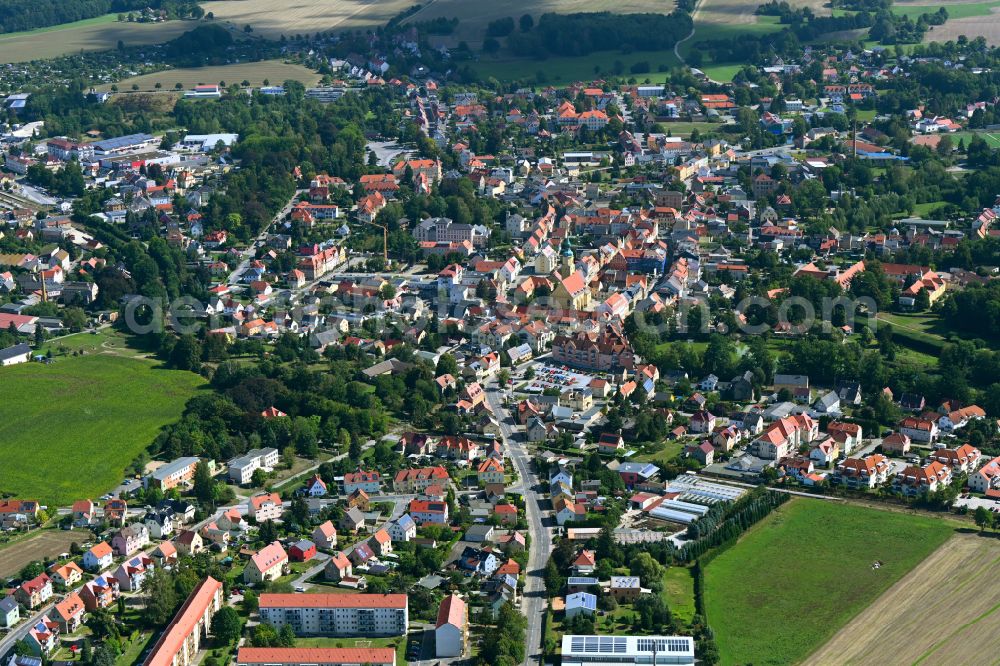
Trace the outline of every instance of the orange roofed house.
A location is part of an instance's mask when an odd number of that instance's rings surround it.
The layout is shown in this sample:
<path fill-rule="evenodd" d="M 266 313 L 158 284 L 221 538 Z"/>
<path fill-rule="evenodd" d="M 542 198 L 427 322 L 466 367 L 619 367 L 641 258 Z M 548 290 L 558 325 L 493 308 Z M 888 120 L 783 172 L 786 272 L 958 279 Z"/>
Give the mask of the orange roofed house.
<path fill-rule="evenodd" d="M 244 581 L 249 584 L 258 583 L 275 580 L 281 576 L 284 568 L 288 561 L 288 556 L 280 542 L 276 541 L 263 548 L 251 557 L 244 571 Z"/>
<path fill-rule="evenodd" d="M 911 496 L 917 496 L 924 492 L 931 493 L 942 487 L 950 484 L 952 479 L 951 468 L 937 461 L 932 461 L 923 468 L 913 465 L 905 467 L 894 479 L 894 487 L 900 493 Z"/>

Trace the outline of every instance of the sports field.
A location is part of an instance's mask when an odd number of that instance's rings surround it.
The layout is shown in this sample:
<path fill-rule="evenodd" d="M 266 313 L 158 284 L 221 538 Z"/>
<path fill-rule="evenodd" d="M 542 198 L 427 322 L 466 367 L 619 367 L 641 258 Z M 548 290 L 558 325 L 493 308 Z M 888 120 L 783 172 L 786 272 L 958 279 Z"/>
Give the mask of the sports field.
<path fill-rule="evenodd" d="M 120 483 L 125 467 L 152 442 L 161 427 L 179 418 L 185 403 L 204 382 L 198 375 L 188 372 L 159 369 L 154 361 L 108 352 L 75 357 L 58 357 L 53 364 L 28 363 L 0 369 L 0 385 L 4 386 L 5 404 L 4 417 L 0 422 L 0 493 L 38 501 L 51 506 L 65 506 L 80 498 L 96 498 Z"/>
<path fill-rule="evenodd" d="M 945 520 L 819 500 L 797 498 L 783 505 L 705 567 L 705 599 L 707 619 L 714 631 L 723 664 L 793 664 L 805 658 L 955 533 L 952 525 Z M 872 566 L 877 560 L 883 564 L 876 570 Z"/>
<path fill-rule="evenodd" d="M 295 0 L 285 3 L 277 3 L 272 0 L 219 0 L 199 3 L 207 13 L 213 13 L 216 20 L 229 21 L 241 29 L 249 24 L 257 34 L 267 37 L 313 34 L 317 32 L 379 26 L 384 24 L 391 18 L 416 3 L 408 0 Z"/>
<path fill-rule="evenodd" d="M 52 58 L 77 52 L 115 49 L 119 40 L 128 45 L 154 44 L 167 41 L 197 26 L 194 21 L 169 21 L 161 23 L 127 23 L 117 22 L 115 14 L 76 22 L 0 36 L 0 64 Z"/>
<path fill-rule="evenodd" d="M 957 534 L 850 622 L 831 640 L 803 663 L 813 666 L 832 664 L 962 664 L 995 663 L 995 657 L 983 657 L 995 653 L 995 638 L 1000 632 L 1000 543 L 993 535 Z"/>
<path fill-rule="evenodd" d="M 199 84 L 217 84 L 224 81 L 228 85 L 246 80 L 253 86 L 263 86 L 265 79 L 274 85 L 279 85 L 286 80 L 296 80 L 309 87 L 317 84 L 321 78 L 319 74 L 303 66 L 276 60 L 196 68 L 179 68 L 130 78 L 116 83 L 120 92 L 131 92 L 133 84 L 139 85 L 139 92 L 155 91 L 157 82 L 161 85 L 160 91 L 173 91 L 178 82 L 185 90 Z M 102 91 L 110 89 L 110 84 L 99 87 Z"/>

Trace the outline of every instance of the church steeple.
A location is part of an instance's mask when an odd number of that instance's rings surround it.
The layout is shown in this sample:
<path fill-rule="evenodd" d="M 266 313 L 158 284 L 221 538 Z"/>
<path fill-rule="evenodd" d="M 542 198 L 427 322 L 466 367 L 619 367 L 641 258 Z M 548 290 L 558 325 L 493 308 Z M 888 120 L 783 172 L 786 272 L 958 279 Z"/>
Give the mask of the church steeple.
<path fill-rule="evenodd" d="M 560 270 L 560 276 L 564 279 L 573 273 L 575 269 L 574 253 L 569 241 L 568 238 L 564 238 L 561 245 L 560 252 L 561 257 Z"/>

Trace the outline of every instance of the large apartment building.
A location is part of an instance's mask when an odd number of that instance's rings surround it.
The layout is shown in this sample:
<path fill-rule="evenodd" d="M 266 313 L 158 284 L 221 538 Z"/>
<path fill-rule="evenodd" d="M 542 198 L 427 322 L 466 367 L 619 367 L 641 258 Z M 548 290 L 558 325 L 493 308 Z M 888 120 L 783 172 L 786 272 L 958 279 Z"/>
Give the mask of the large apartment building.
<path fill-rule="evenodd" d="M 198 585 L 185 602 L 154 646 L 144 662 L 143 666 L 187 666 L 197 663 L 202 639 L 206 638 L 210 631 L 212 619 L 223 603 L 223 584 L 209 576 Z"/>
<path fill-rule="evenodd" d="M 228 464 L 228 475 L 230 480 L 241 485 L 248 484 L 251 480 L 254 471 L 263 468 L 274 468 L 278 463 L 280 458 L 279 451 L 274 448 L 265 448 L 250 450 L 243 456 L 231 460 Z"/>
<path fill-rule="evenodd" d="M 262 620 L 270 623 L 279 629 L 288 623 L 298 635 L 360 636 L 390 636 L 405 635 L 408 629 L 408 597 L 404 594 L 262 594 L 259 601 L 259 611 Z"/>

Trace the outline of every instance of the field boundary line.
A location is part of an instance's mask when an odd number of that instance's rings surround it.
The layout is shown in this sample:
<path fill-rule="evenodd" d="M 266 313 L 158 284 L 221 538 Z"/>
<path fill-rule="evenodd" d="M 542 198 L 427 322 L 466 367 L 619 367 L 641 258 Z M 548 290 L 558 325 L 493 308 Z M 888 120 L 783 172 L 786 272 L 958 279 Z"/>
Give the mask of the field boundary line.
<path fill-rule="evenodd" d="M 942 639 L 937 642 L 914 662 L 913 666 L 916 666 L 922 662 L 941 647 L 948 640 L 959 632 L 980 622 L 996 612 L 1000 607 L 1000 603 L 998 603 L 975 618 L 957 628 Z"/>

